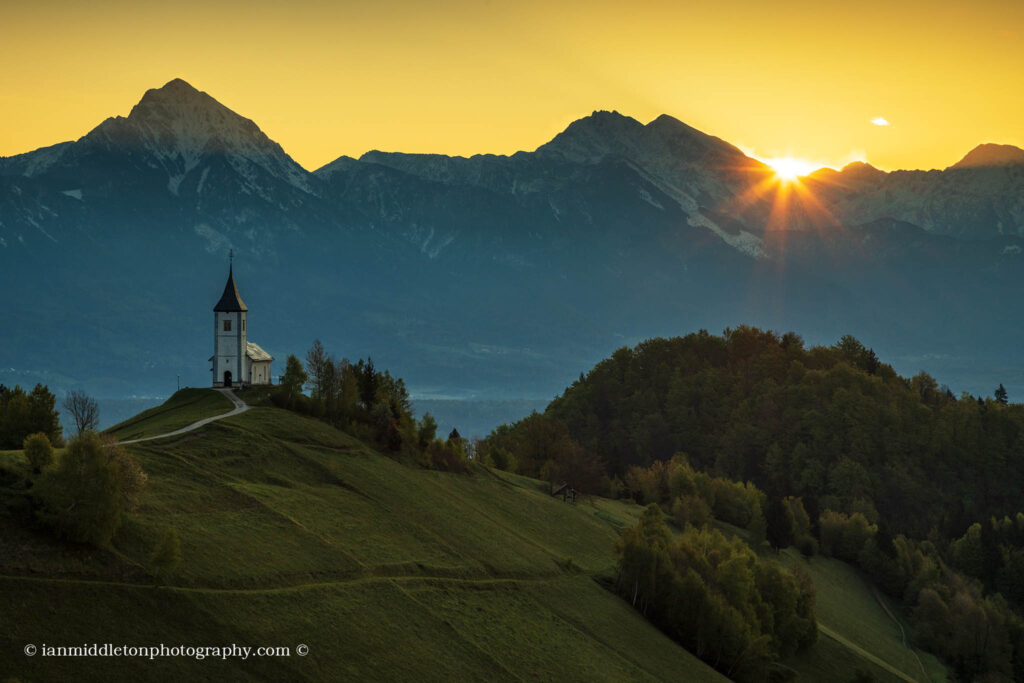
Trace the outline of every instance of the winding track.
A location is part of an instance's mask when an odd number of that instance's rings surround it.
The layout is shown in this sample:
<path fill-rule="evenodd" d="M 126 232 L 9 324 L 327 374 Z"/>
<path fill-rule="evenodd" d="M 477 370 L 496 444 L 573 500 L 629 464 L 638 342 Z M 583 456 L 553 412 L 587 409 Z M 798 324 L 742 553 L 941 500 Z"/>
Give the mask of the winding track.
<path fill-rule="evenodd" d="M 234 409 L 226 413 L 207 418 L 202 419 L 177 430 L 158 435 L 120 442 L 121 445 L 131 444 L 175 436 L 192 431 L 209 423 L 242 413 L 250 409 L 248 405 L 234 394 L 233 390 L 224 388 L 217 388 L 216 391 L 218 391 L 228 398 L 234 405 Z"/>

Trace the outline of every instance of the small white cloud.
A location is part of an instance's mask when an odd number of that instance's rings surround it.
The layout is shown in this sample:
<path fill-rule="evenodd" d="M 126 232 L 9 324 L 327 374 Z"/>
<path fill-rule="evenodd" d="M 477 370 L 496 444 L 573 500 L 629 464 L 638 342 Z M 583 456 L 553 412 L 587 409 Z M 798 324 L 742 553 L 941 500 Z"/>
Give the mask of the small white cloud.
<path fill-rule="evenodd" d="M 889 126 L 890 124 L 885 118 L 881 117 L 876 117 L 871 120 L 871 123 L 877 126 Z"/>

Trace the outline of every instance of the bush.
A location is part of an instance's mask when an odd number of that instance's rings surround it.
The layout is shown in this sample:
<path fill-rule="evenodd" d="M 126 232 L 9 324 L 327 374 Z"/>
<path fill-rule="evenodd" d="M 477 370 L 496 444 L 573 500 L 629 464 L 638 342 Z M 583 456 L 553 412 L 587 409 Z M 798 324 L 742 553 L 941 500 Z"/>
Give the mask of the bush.
<path fill-rule="evenodd" d="M 168 527 L 150 557 L 150 563 L 157 578 L 163 578 L 175 570 L 181 561 L 181 554 L 180 541 L 176 529 Z"/>
<path fill-rule="evenodd" d="M 465 452 L 459 447 L 457 443 L 451 440 L 444 442 L 435 439 L 424 452 L 430 467 L 439 470 L 451 472 L 463 472 L 467 470 Z"/>
<path fill-rule="evenodd" d="M 826 510 L 822 514 L 819 522 L 821 549 L 822 554 L 839 558 L 851 563 L 857 563 L 861 552 L 865 545 L 876 533 L 877 527 L 870 525 L 862 513 L 856 513 L 850 516 L 830 510 Z"/>
<path fill-rule="evenodd" d="M 714 518 L 711 509 L 704 500 L 694 495 L 686 495 L 676 499 L 672 509 L 673 516 L 681 528 L 690 525 L 697 527 L 703 527 L 711 523 Z"/>
<path fill-rule="evenodd" d="M 120 500 L 125 511 L 133 512 L 138 508 L 143 493 L 148 483 L 148 476 L 145 472 L 136 458 L 123 449 L 114 437 L 101 436 L 101 441 L 107 453 L 108 462 L 115 467 L 117 477 L 121 494 Z"/>
<path fill-rule="evenodd" d="M 54 461 L 54 451 L 49 439 L 45 433 L 39 432 L 26 437 L 23 442 L 23 449 L 28 462 L 34 473 L 38 474 L 44 469 L 50 466 Z"/>
<path fill-rule="evenodd" d="M 37 514 L 42 522 L 54 529 L 61 536 L 73 541 L 104 545 L 108 543 L 120 524 L 123 505 L 121 484 L 118 475 L 118 465 L 110 459 L 99 437 L 94 432 L 84 432 L 71 441 L 56 467 L 45 470 L 34 487 L 33 494 L 41 504 Z"/>
<path fill-rule="evenodd" d="M 811 535 L 807 534 L 797 538 L 795 545 L 802 555 L 809 558 L 814 556 L 818 551 L 818 543 Z"/>

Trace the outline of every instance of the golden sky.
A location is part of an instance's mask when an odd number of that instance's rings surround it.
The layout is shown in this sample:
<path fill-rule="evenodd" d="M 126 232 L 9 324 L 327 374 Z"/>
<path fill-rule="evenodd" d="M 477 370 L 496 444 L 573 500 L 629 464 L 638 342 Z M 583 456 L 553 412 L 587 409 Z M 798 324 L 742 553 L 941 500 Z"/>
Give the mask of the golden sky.
<path fill-rule="evenodd" d="M 982 141 L 1024 145 L 1024 3 L 1019 0 L 750 2 L 493 0 L 306 2 L 187 0 L 156 4 L 148 1 L 0 0 L 4 27 L 0 47 L 0 155 L 16 154 L 81 136 L 108 116 L 126 115 L 145 91 L 179 76 L 255 122 L 306 168 L 314 169 L 344 154 L 357 156 L 370 149 L 467 155 L 535 149 L 573 121 L 597 109 L 614 109 L 645 122 L 665 112 L 761 157 L 793 156 L 835 166 L 860 158 L 886 169 L 948 167 Z M 872 124 L 880 116 L 891 125 Z"/>

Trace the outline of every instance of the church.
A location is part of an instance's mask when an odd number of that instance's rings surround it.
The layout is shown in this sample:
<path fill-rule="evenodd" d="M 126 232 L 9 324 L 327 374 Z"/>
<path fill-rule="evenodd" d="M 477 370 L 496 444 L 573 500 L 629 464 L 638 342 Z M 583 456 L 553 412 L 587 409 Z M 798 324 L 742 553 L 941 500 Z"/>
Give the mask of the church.
<path fill-rule="evenodd" d="M 229 276 L 222 295 L 215 307 L 214 354 L 210 359 L 213 387 L 243 387 L 248 385 L 271 384 L 271 363 L 273 357 L 256 344 L 247 340 L 246 322 L 247 308 L 240 296 L 234 280 L 232 263 L 229 267 Z"/>

